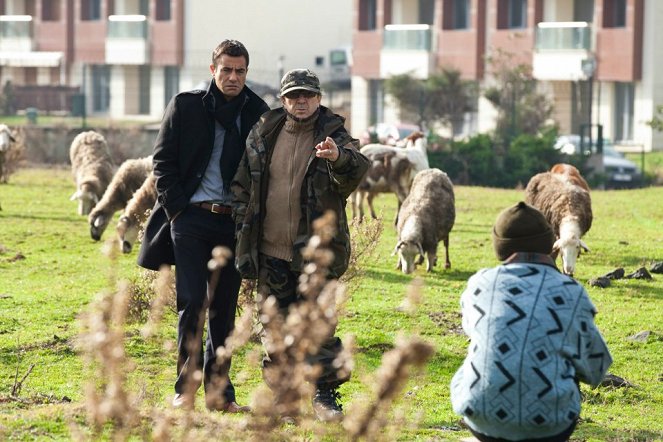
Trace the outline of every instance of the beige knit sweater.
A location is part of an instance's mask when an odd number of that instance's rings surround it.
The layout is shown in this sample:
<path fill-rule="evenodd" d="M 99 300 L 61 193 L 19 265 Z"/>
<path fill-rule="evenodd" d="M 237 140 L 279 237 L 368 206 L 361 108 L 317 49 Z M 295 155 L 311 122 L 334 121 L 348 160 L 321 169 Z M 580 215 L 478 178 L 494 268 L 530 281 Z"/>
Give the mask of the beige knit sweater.
<path fill-rule="evenodd" d="M 301 207 L 300 203 L 301 187 L 309 159 L 314 153 L 314 126 L 316 118 L 303 122 L 299 122 L 288 117 L 283 128 L 277 138 L 269 167 L 269 185 L 266 202 L 262 241 L 260 247 L 260 252 L 266 255 L 289 261 L 293 260 L 293 246 L 301 215 Z"/>

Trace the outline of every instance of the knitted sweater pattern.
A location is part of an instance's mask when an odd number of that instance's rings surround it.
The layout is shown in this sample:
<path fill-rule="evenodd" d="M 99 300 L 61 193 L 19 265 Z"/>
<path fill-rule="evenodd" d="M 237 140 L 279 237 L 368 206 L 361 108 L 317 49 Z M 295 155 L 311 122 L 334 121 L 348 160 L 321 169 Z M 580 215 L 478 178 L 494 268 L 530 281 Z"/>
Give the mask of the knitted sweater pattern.
<path fill-rule="evenodd" d="M 451 395 L 453 408 L 472 429 L 488 436 L 518 440 L 547 437 L 561 433 L 578 418 L 580 411 L 580 396 L 577 381 L 585 382 L 595 386 L 599 384 L 612 361 L 608 348 L 594 323 L 596 310 L 583 287 L 572 278 L 562 274 L 553 267 L 538 263 L 518 262 L 481 270 L 470 278 L 466 289 L 461 296 L 462 326 L 470 341 L 467 356 L 451 381 Z"/>
<path fill-rule="evenodd" d="M 277 138 L 271 162 L 269 166 L 271 179 L 267 195 L 263 228 L 263 236 L 260 248 L 261 253 L 288 261 L 292 261 L 293 253 L 293 244 L 297 234 L 298 225 L 302 214 L 300 197 L 302 184 L 306 172 L 307 164 L 314 152 L 314 125 L 316 120 L 297 121 L 289 116 Z"/>

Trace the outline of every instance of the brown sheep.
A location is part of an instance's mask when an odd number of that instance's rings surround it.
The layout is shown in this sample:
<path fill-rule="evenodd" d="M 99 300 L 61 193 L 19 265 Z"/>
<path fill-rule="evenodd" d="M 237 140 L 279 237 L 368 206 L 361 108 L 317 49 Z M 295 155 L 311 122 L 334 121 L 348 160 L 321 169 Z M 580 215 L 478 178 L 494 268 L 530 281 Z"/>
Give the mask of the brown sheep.
<path fill-rule="evenodd" d="M 154 174 L 150 173 L 148 177 L 141 186 L 134 194 L 127 204 L 119 219 L 116 229 L 121 248 L 124 253 L 130 253 L 133 245 L 138 238 L 139 230 L 147 218 L 149 212 L 155 204 L 157 198 L 156 185 L 156 180 Z"/>
<path fill-rule="evenodd" d="M 153 169 L 152 160 L 152 156 L 143 158 L 126 160 L 119 168 L 105 192 L 102 198 L 95 206 L 90 213 L 88 219 L 90 227 L 90 235 L 95 240 L 99 240 L 111 220 L 114 213 L 118 210 L 124 208 L 133 195 L 135 191 L 139 189 Z"/>
<path fill-rule="evenodd" d="M 72 172 L 76 185 L 76 190 L 69 200 L 79 200 L 78 215 L 88 215 L 92 209 L 102 197 L 113 176 L 114 168 L 109 149 L 105 139 L 101 134 L 93 131 L 86 131 L 77 135 L 72 142 L 70 148 L 70 159 L 72 167 Z"/>
<path fill-rule="evenodd" d="M 437 262 L 437 249 L 439 241 L 443 241 L 445 248 L 445 268 L 451 268 L 449 256 L 449 235 L 455 221 L 455 197 L 452 183 L 446 173 L 436 168 L 420 171 L 415 177 L 409 194 L 402 206 L 398 219 L 398 240 L 393 254 L 398 254 L 398 261 L 397 268 L 408 274 L 414 271 L 416 264 L 421 264 L 426 253 L 428 260 L 427 269 L 430 273 Z M 416 255 L 420 256 L 415 265 Z"/>
<path fill-rule="evenodd" d="M 591 227 L 593 219 L 591 204 L 591 198 L 585 180 L 578 174 L 580 181 L 573 174 L 545 172 L 538 174 L 531 178 L 525 190 L 525 201 L 542 212 L 552 227 L 556 240 L 553 246 L 553 259 L 560 253 L 562 258 L 562 271 L 566 274 L 572 276 L 575 270 L 576 262 L 581 250 L 589 251 L 588 247 L 581 238 Z"/>

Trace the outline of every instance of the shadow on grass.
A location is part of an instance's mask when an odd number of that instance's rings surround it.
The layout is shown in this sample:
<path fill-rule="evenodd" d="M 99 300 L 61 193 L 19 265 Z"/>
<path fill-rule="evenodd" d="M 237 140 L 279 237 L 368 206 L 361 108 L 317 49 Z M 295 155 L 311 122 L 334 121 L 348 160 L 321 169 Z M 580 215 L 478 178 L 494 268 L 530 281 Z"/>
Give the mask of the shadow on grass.
<path fill-rule="evenodd" d="M 435 268 L 431 274 L 424 271 L 417 270 L 414 274 L 406 275 L 399 271 L 391 270 L 383 270 L 375 268 L 365 269 L 364 277 L 392 284 L 409 284 L 415 276 L 419 276 L 425 280 L 429 278 L 436 280 L 442 279 L 448 281 L 465 281 L 476 272 L 471 271 L 449 270 Z"/>
<path fill-rule="evenodd" d="M 74 218 L 62 216 L 44 216 L 36 214 L 35 215 L 17 214 L 5 214 L 0 217 L 8 220 L 12 219 L 19 220 L 45 220 L 66 222 L 70 223 L 79 224 L 81 220 L 87 221 L 87 218 L 82 216 L 79 218 Z"/>

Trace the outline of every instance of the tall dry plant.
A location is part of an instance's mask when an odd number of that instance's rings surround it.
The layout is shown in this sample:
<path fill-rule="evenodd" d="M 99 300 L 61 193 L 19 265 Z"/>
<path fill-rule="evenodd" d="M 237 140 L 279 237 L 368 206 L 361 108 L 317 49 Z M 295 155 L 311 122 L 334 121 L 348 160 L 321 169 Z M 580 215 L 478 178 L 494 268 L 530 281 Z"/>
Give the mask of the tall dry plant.
<path fill-rule="evenodd" d="M 78 342 L 86 369 L 90 374 L 86 390 L 86 406 L 88 422 L 96 435 L 100 435 L 104 427 L 110 424 L 113 440 L 126 440 L 138 423 L 138 405 L 127 387 L 127 374 L 133 370 L 134 365 L 126 355 L 124 344 L 125 327 L 129 302 L 129 286 L 125 283 L 119 283 L 116 291 L 107 291 L 100 293 L 90 307 L 81 317 L 83 331 Z M 113 242 L 106 242 L 105 250 L 112 262 L 109 279 L 117 281 L 116 273 L 118 249 Z"/>
<path fill-rule="evenodd" d="M 5 154 L 3 168 L 4 166 L 4 176 L 6 180 L 21 167 L 25 159 L 26 143 L 26 138 L 24 129 L 22 127 L 18 127 L 11 131 L 15 140 Z"/>
<path fill-rule="evenodd" d="M 384 227 L 382 219 L 366 219 L 362 222 L 357 218 L 353 218 L 350 224 L 351 232 L 350 241 L 351 239 L 351 255 L 349 261 L 348 269 L 340 279 L 343 282 L 347 284 L 364 274 L 363 264 L 369 261 L 374 256 L 376 248 L 381 237 Z"/>
<path fill-rule="evenodd" d="M 363 438 L 374 440 L 379 432 L 387 426 L 388 412 L 392 404 L 405 385 L 409 377 L 411 367 L 422 367 L 434 353 L 434 348 L 428 343 L 416 337 L 408 338 L 401 337 L 396 338 L 396 348 L 384 354 L 381 365 L 375 377 L 375 399 L 362 411 L 349 413 L 344 422 L 344 426 L 352 440 Z"/>
<path fill-rule="evenodd" d="M 329 212 L 314 222 L 314 235 L 302 252 L 307 263 L 302 271 L 299 288 L 302 298 L 298 303 L 291 305 L 286 317 L 279 311 L 278 302 L 272 295 L 263 300 L 259 294 L 260 316 L 265 329 L 263 342 L 270 359 L 269 363 L 263 368 L 263 377 L 270 388 L 259 391 L 254 400 L 255 411 L 258 418 L 253 423 L 255 429 L 264 431 L 279 425 L 283 417 L 297 420 L 306 413 L 303 399 L 310 399 L 313 391 L 313 385 L 320 374 L 320 367 L 312 365 L 307 361 L 310 356 L 317 354 L 321 345 L 334 333 L 337 323 L 336 304 L 345 295 L 344 286 L 337 281 L 327 279 L 328 269 L 334 257 L 328 246 L 335 233 L 336 219 L 333 213 Z M 346 360 L 340 360 L 337 368 L 342 371 L 348 369 L 349 365 Z"/>

